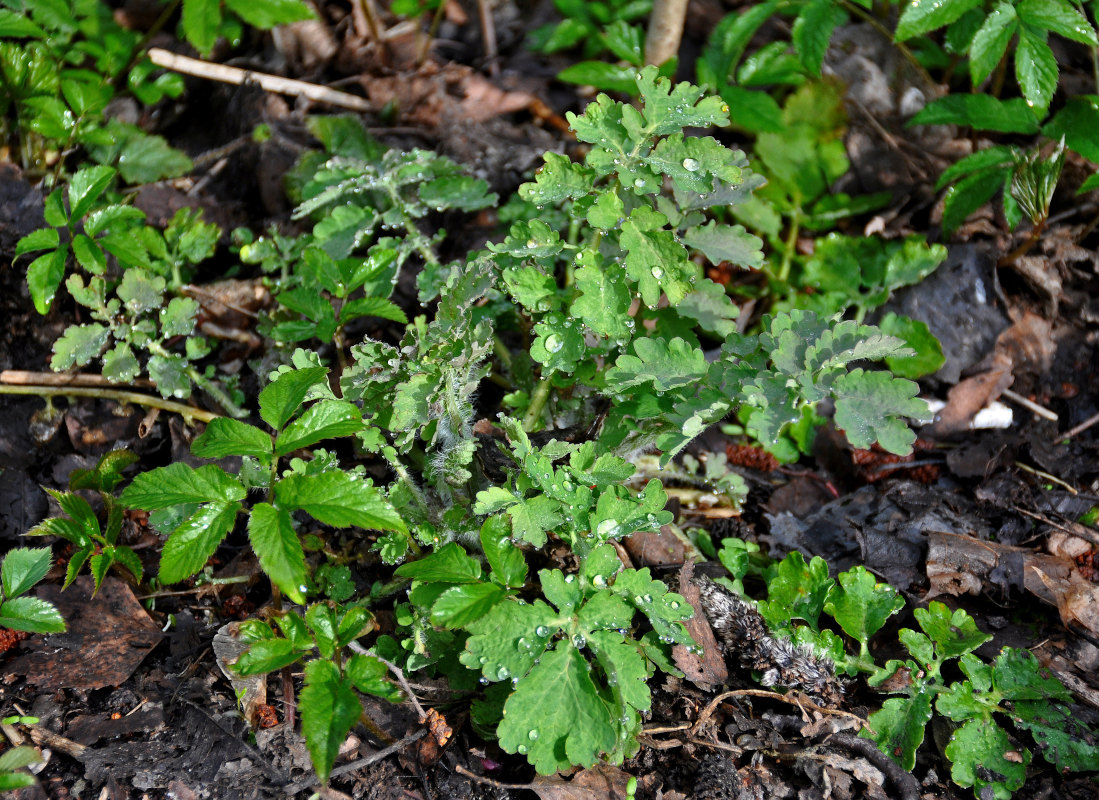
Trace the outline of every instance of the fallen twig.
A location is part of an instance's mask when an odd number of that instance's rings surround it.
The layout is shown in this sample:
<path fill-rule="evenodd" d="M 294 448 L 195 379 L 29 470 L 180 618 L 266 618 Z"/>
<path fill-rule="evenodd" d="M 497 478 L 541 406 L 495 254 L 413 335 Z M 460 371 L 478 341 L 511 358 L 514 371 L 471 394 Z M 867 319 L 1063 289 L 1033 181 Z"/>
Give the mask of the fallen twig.
<path fill-rule="evenodd" d="M 359 112 L 373 111 L 372 105 L 364 98 L 306 82 L 210 62 L 179 55 L 159 48 L 152 48 L 147 52 L 151 61 L 158 66 L 185 74 L 235 85 L 254 83 L 269 92 L 299 97 Z"/>
<path fill-rule="evenodd" d="M 188 424 L 196 420 L 207 423 L 222 415 L 196 408 L 185 404 L 167 400 L 138 392 L 91 387 L 71 386 L 15 385 L 6 384 L 0 374 L 0 394 L 48 397 L 62 396 L 67 397 L 91 397 L 101 399 L 115 400 L 121 403 L 157 408 L 181 415 Z"/>

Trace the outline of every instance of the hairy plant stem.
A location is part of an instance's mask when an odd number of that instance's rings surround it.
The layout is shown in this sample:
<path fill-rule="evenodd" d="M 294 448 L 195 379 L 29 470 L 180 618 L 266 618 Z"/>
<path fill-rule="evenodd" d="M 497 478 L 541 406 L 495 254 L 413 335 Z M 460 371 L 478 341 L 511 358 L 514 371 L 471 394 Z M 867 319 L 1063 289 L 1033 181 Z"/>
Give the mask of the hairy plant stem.
<path fill-rule="evenodd" d="M 522 425 L 524 431 L 530 432 L 539 421 L 547 403 L 551 389 L 550 375 L 541 378 L 533 393 L 526 413 L 523 418 Z"/>
<path fill-rule="evenodd" d="M 93 387 L 18 385 L 0 384 L 0 394 L 34 396 L 48 398 L 60 396 L 67 397 L 89 397 L 154 408 L 180 414 L 189 425 L 195 420 L 207 422 L 223 416 L 184 404 L 132 391 L 98 388 Z"/>

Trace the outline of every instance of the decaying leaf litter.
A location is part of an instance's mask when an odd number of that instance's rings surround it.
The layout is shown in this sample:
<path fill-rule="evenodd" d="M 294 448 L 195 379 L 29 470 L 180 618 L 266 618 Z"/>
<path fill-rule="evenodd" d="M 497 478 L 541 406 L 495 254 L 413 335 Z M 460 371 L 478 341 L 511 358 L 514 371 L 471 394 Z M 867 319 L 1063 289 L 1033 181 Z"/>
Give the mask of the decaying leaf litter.
<path fill-rule="evenodd" d="M 947 364 L 923 387 L 948 403 L 911 462 L 850 450 L 837 436 L 819 436 L 812 461 L 776 469 L 742 468 L 750 490 L 744 515 L 731 519 L 684 506 L 717 540 L 730 535 L 759 543 L 777 558 L 793 550 L 824 557 L 834 571 L 862 564 L 918 605 L 936 598 L 969 611 L 992 638 L 977 653 L 992 660 L 1004 644 L 1030 649 L 1071 688 L 1082 718 L 1093 718 L 1096 705 L 1095 527 L 1078 521 L 1098 503 L 1094 429 L 1063 436 L 1096 413 L 1094 260 L 1087 215 L 1065 205 L 1031 252 L 999 267 L 996 262 L 1017 246 L 990 211 L 971 220 L 955 235 L 947 263 L 929 279 L 895 294 L 888 307 L 925 321 L 943 344 Z M 5 658 L 4 713 L 34 715 L 52 757 L 39 778 L 51 798 L 103 791 L 105 796 L 280 796 L 310 787 L 309 757 L 298 737 L 283 724 L 249 733 L 231 686 L 216 666 L 216 630 L 229 620 L 249 616 L 266 591 L 251 553 L 226 549 L 206 586 L 144 596 L 111 577 L 93 601 L 82 582 L 55 597 L 71 626 L 68 634 L 22 640 Z M 628 774 L 637 776 L 637 797 L 967 796 L 943 774 L 948 768 L 926 744 L 911 776 L 855 735 L 874 696 L 852 693 L 840 714 L 810 700 L 774 697 L 733 665 L 728 695 L 715 686 L 726 679 L 688 670 L 686 679 L 669 679 L 658 689 L 639 755 L 621 767 L 601 766 L 567 776 L 531 779 L 530 769 L 477 738 L 460 715 L 448 721 L 454 737 L 432 749 L 417 737 L 386 762 L 369 756 L 423 730 L 411 710 L 370 700 L 369 711 L 380 731 L 352 734 L 340 762 L 370 762 L 336 777 L 336 788 L 354 797 L 467 796 L 624 797 Z M 521 49 L 521 39 L 539 20 L 507 5 L 496 11 L 499 78 L 457 63 L 483 57 L 475 12 L 450 5 L 430 62 L 417 67 L 420 36 L 406 26 L 380 47 L 356 19 L 287 31 L 250 55 L 249 69 L 314 79 L 351 76 L 375 109 L 397 108 L 392 120 L 367 119 L 384 142 L 403 148 L 427 145 L 466 164 L 506 197 L 549 149 L 574 152 L 556 114 L 581 106 L 572 90 L 551 81 L 559 66 Z M 167 222 L 180 207 L 200 207 L 224 228 L 290 223 L 281 178 L 308 140 L 300 119 L 307 106 L 250 87 L 232 88 L 196 81 L 145 124 L 197 158 L 192 180 L 147 186 L 135 201 L 152 219 Z M 189 459 L 195 431 L 177 417 L 94 400 L 75 401 L 55 415 L 42 413 L 40 400 L 6 399 L 0 438 L 4 538 L 11 544 L 50 512 L 38 484 L 64 489 L 72 470 L 93 468 L 98 455 L 127 445 L 151 465 Z M 853 52 L 830 65 L 846 81 L 851 120 L 845 139 L 859 193 L 887 189 L 893 200 L 864 224 L 895 237 L 935 232 L 934 180 L 961 145 L 940 128 L 905 133 L 896 115 L 903 103 L 883 78 L 874 37 L 852 25 Z M 40 319 L 32 312 L 20 270 L 8 270 L 1 367 L 41 371 L 73 308 Z M 255 357 L 248 302 L 197 275 L 194 295 L 207 312 L 207 323 L 239 347 L 223 352 L 229 361 Z M 3 170 L 1 240 L 10 255 L 16 240 L 39 226 L 41 195 L 15 168 Z M 1094 797 L 1096 789 L 1086 776 L 1063 777 L 1039 768 L 1016 796 Z M 666 580 L 675 581 L 675 547 L 648 535 L 626 545 L 635 566 L 665 567 Z M 1005 430 L 970 430 L 971 417 L 998 399 L 1012 408 L 1015 423 Z M 158 539 L 139 516 L 126 520 L 125 540 L 155 561 Z M 497 234 L 488 218 L 449 234 L 456 253 Z M 290 718 L 294 692 L 274 681 L 269 690 L 276 721 Z M 412 690 L 427 705 L 447 700 L 445 685 L 416 684 Z M 707 450 L 735 452 L 730 438 L 711 430 L 702 441 Z M 1057 414 L 1053 421 L 1020 404 L 1019 396 Z M 249 134 L 262 121 L 274 135 L 259 143 Z M 722 12 L 705 6 L 695 25 Z M 414 308 L 414 287 L 405 287 L 404 302 Z M 913 625 L 910 613 L 891 628 Z"/>

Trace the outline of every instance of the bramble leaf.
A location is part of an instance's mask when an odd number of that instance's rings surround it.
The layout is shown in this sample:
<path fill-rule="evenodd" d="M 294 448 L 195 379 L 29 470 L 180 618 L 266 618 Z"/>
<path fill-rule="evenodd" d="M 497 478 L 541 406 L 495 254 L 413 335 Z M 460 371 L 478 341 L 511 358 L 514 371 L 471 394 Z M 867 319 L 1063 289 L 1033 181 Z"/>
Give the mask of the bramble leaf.
<path fill-rule="evenodd" d="M 361 412 L 357 406 L 344 400 L 322 400 L 309 407 L 302 415 L 287 425 L 277 438 L 275 445 L 275 453 L 280 456 L 301 449 L 306 448 L 323 440 L 354 435 L 362 429 Z"/>
<path fill-rule="evenodd" d="M 244 487 L 234 478 L 217 466 L 205 465 L 195 469 L 181 462 L 175 462 L 170 465 L 139 474 L 120 496 L 121 501 L 129 507 L 152 511 L 188 503 L 220 502 L 227 503 L 243 499 L 246 494 Z"/>
<path fill-rule="evenodd" d="M 50 548 L 18 548 L 8 551 L 0 565 L 0 581 L 5 599 L 10 600 L 23 594 L 44 577 L 49 570 L 52 561 Z"/>
<path fill-rule="evenodd" d="M 341 746 L 352 727 L 362 714 L 362 705 L 353 690 L 350 679 L 341 676 L 337 667 L 332 661 L 317 659 L 305 665 L 305 685 L 301 693 L 302 732 L 319 780 L 326 785 L 333 764 Z"/>
<path fill-rule="evenodd" d="M 330 471 L 311 475 L 290 475 L 275 485 L 276 504 L 288 510 L 303 510 L 321 522 L 340 528 L 355 526 L 362 528 L 388 531 L 407 532 L 405 523 L 389 503 L 373 485 L 342 471 Z"/>
<path fill-rule="evenodd" d="M 35 597 L 26 596 L 7 600 L 0 605 L 0 627 L 33 633 L 59 633 L 66 631 L 66 625 L 59 611 L 50 603 Z"/>
<path fill-rule="evenodd" d="M 307 367 L 286 372 L 281 374 L 261 391 L 259 397 L 260 415 L 266 423 L 277 431 L 281 430 L 296 412 L 309 393 L 313 386 L 323 380 L 328 371 L 326 367 Z"/>
<path fill-rule="evenodd" d="M 253 426 L 234 419 L 219 417 L 210 421 L 202 435 L 195 439 L 191 447 L 192 454 L 204 458 L 216 459 L 231 455 L 250 456 L 261 458 L 269 457 L 272 450 L 271 436 Z"/>
<path fill-rule="evenodd" d="M 174 583 L 184 580 L 201 571 L 220 543 L 234 526 L 237 513 L 241 508 L 240 502 L 211 502 L 202 506 L 176 528 L 165 543 L 162 552 L 158 576 L 163 583 Z M 170 466 L 183 466 L 179 461 Z"/>
<path fill-rule="evenodd" d="M 257 503 L 251 510 L 248 526 L 249 540 L 262 568 L 274 584 L 286 594 L 293 602 L 301 604 L 305 602 L 305 595 L 307 591 L 304 552 L 290 515 L 287 511 L 276 508 L 267 503 Z"/>

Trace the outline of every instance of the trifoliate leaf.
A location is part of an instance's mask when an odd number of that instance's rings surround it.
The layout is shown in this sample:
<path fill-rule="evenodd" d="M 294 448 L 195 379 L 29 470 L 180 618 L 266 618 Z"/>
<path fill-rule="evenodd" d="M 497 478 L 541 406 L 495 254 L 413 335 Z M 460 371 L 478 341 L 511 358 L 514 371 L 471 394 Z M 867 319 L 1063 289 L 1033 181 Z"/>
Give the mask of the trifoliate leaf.
<path fill-rule="evenodd" d="M 578 650 L 567 642 L 560 642 L 555 650 L 549 651 L 520 683 L 505 705 L 503 719 L 497 729 L 500 745 L 506 752 L 524 754 L 540 774 L 547 775 L 574 765 L 591 767 L 601 754 L 613 750 L 616 743 L 616 731 L 609 708 L 593 683 L 587 663 Z"/>
<path fill-rule="evenodd" d="M 321 522 L 340 528 L 355 526 L 366 529 L 407 532 L 407 527 L 399 515 L 377 489 L 367 482 L 339 470 L 312 475 L 291 475 L 275 485 L 276 504 L 288 510 L 303 510 Z"/>
<path fill-rule="evenodd" d="M 220 543 L 234 526 L 237 513 L 241 508 L 240 502 L 212 502 L 200 507 L 194 514 L 183 521 L 168 538 L 163 547 L 158 576 L 161 582 L 168 584 L 181 581 L 201 571 Z M 182 465 L 178 462 L 172 466 Z"/>
<path fill-rule="evenodd" d="M 337 667 L 331 660 L 317 659 L 305 665 L 305 685 L 301 693 L 300 701 L 302 721 L 302 730 L 318 779 L 326 785 L 337 754 L 351 728 L 362 714 L 362 706 L 351 685 L 350 679 L 341 677 Z"/>
<path fill-rule="evenodd" d="M 253 426 L 234 419 L 220 417 L 210 421 L 202 435 L 195 439 L 191 448 L 193 454 L 202 458 L 216 459 L 231 455 L 250 456 L 260 458 L 269 457 L 272 450 L 271 436 Z"/>
<path fill-rule="evenodd" d="M 645 337 L 634 340 L 633 346 L 636 356 L 625 354 L 619 356 L 614 367 L 606 373 L 607 384 L 614 392 L 651 382 L 658 393 L 697 382 L 707 374 L 709 366 L 702 351 L 679 338 L 667 340 Z"/>
<path fill-rule="evenodd" d="M 747 232 L 742 225 L 720 225 L 711 220 L 707 225 L 687 229 L 683 234 L 682 240 L 687 246 L 699 251 L 713 264 L 728 262 L 743 268 L 758 268 L 763 264 L 762 241 L 758 236 Z"/>
<path fill-rule="evenodd" d="M 894 378 L 886 372 L 865 372 L 860 368 L 837 378 L 834 391 L 836 401 L 835 421 L 837 428 L 843 430 L 849 442 L 856 448 L 866 449 L 876 442 L 889 452 L 904 455 L 909 454 L 916 437 L 901 417 L 924 419 L 928 417 L 927 403 L 916 397 L 920 387 L 914 382 Z"/>
<path fill-rule="evenodd" d="M 252 508 L 248 526 L 249 540 L 263 570 L 275 585 L 279 588 L 295 603 L 305 603 L 306 579 L 304 552 L 289 513 L 265 503 L 258 503 Z"/>
<path fill-rule="evenodd" d="M 53 344 L 54 353 L 51 359 L 51 368 L 56 371 L 63 371 L 75 366 L 83 366 L 99 355 L 106 346 L 110 338 L 110 331 L 105 327 L 97 323 L 69 326 L 61 337 Z"/>

